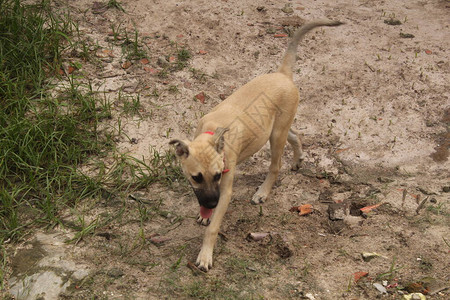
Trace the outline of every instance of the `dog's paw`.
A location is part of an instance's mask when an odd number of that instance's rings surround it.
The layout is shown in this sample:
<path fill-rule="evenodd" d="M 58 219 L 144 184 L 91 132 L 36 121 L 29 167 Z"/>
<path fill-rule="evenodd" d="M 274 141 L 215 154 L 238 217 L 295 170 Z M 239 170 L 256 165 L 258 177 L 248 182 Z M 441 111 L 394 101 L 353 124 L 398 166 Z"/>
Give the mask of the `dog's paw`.
<path fill-rule="evenodd" d="M 295 161 L 295 159 L 293 162 L 291 166 L 291 170 L 294 171 L 298 171 L 300 168 L 302 164 L 305 159 L 306 155 L 303 153 L 302 153 L 299 158 L 299 159 Z"/>
<path fill-rule="evenodd" d="M 212 262 L 213 260 L 212 255 L 212 251 L 205 251 L 202 249 L 199 254 L 196 261 L 196 266 L 201 270 L 205 272 L 212 268 Z"/>
<path fill-rule="evenodd" d="M 300 160 L 299 162 L 293 163 L 291 167 L 291 170 L 294 171 L 298 171 L 300 167 L 300 163 L 301 165 Z"/>
<path fill-rule="evenodd" d="M 205 218 L 201 217 L 200 213 L 197 218 L 197 223 L 204 226 L 208 226 L 210 224 L 210 220 L 209 218 Z"/>
<path fill-rule="evenodd" d="M 256 193 L 255 193 L 251 201 L 251 204 L 258 205 L 256 204 L 261 204 L 265 202 L 267 198 L 267 195 L 265 195 L 261 193 L 259 193 L 259 191 Z"/>

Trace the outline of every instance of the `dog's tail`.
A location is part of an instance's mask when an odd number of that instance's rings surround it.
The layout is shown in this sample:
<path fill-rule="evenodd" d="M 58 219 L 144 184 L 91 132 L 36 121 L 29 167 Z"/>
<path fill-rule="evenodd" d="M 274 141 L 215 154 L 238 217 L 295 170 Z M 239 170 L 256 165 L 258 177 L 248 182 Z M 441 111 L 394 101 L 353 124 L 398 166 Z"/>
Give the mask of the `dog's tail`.
<path fill-rule="evenodd" d="M 293 37 L 288 47 L 284 57 L 281 65 L 278 70 L 278 72 L 282 73 L 291 77 L 292 77 L 292 69 L 295 63 L 296 59 L 297 48 L 299 43 L 307 32 L 317 27 L 324 26 L 338 26 L 344 24 L 344 23 L 338 21 L 322 20 L 310 22 L 303 25 L 295 32 Z"/>

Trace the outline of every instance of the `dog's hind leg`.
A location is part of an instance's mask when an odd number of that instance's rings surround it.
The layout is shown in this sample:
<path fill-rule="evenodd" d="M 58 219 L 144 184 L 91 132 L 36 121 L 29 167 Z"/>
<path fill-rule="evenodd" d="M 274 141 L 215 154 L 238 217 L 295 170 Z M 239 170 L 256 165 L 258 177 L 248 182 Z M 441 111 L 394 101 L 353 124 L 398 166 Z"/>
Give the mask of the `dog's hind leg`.
<path fill-rule="evenodd" d="M 258 204 L 262 203 L 267 199 L 278 176 L 279 171 L 281 167 L 281 158 L 283 153 L 287 138 L 288 134 L 287 130 L 283 132 L 282 130 L 274 130 L 271 135 L 269 140 L 271 149 L 271 163 L 269 168 L 269 172 L 265 180 L 258 190 L 254 195 L 251 201 L 252 204 Z"/>
<path fill-rule="evenodd" d="M 294 154 L 293 160 L 291 168 L 293 170 L 298 170 L 300 167 L 301 163 L 304 159 L 304 154 L 303 154 L 301 141 L 297 133 L 292 129 L 290 129 L 288 134 L 288 138 L 287 139 L 293 148 Z"/>

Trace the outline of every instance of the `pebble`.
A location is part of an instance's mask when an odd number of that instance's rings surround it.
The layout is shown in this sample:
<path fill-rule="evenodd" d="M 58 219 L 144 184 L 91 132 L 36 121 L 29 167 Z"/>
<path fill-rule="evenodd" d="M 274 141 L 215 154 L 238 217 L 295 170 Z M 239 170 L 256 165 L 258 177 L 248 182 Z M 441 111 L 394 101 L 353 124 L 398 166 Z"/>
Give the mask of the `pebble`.
<path fill-rule="evenodd" d="M 157 60 L 158 65 L 159 65 L 163 67 L 167 66 L 168 64 L 169 66 L 169 63 L 164 56 L 160 56 Z"/>
<path fill-rule="evenodd" d="M 374 283 L 373 285 L 379 292 L 383 294 L 386 293 L 387 293 L 387 291 L 385 287 L 379 283 Z"/>
<path fill-rule="evenodd" d="M 114 267 L 107 271 L 107 275 L 113 278 L 119 278 L 123 276 L 124 274 L 123 270 L 119 268 Z"/>
<path fill-rule="evenodd" d="M 307 293 L 307 295 L 306 293 L 304 297 L 311 300 L 315 300 L 315 298 L 311 293 Z"/>

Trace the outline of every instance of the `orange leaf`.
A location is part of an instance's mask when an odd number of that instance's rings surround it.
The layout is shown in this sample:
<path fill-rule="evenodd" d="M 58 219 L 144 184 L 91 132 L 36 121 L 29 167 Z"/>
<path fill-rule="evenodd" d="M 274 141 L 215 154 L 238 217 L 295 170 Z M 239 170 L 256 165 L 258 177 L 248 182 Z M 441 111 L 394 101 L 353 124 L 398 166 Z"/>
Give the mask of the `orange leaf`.
<path fill-rule="evenodd" d="M 363 277 L 364 277 L 368 276 L 368 272 L 366 272 L 360 271 L 362 272 L 357 272 L 353 273 L 354 277 L 354 281 L 357 282 Z"/>
<path fill-rule="evenodd" d="M 275 34 L 274 37 L 277 38 L 281 38 L 288 37 L 288 35 L 286 34 Z"/>
<path fill-rule="evenodd" d="M 425 53 L 428 55 L 432 54 L 432 51 L 430 50 L 425 50 Z"/>
<path fill-rule="evenodd" d="M 203 50 L 199 50 L 199 54 L 204 55 L 208 53 L 207 51 Z"/>
<path fill-rule="evenodd" d="M 149 63 L 149 60 L 146 58 L 144 58 L 140 60 L 141 64 L 145 65 Z"/>
<path fill-rule="evenodd" d="M 361 208 L 360 209 L 363 213 L 367 213 L 383 204 L 384 203 L 379 203 L 374 205 L 368 206 Z"/>
<path fill-rule="evenodd" d="M 68 69 L 68 74 L 71 74 L 76 70 L 75 67 L 71 66 L 69 66 Z"/>
<path fill-rule="evenodd" d="M 312 205 L 310 204 L 304 204 L 299 207 L 300 212 L 299 215 L 301 216 L 306 215 L 312 213 Z"/>

